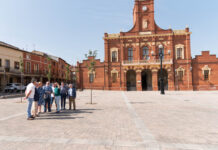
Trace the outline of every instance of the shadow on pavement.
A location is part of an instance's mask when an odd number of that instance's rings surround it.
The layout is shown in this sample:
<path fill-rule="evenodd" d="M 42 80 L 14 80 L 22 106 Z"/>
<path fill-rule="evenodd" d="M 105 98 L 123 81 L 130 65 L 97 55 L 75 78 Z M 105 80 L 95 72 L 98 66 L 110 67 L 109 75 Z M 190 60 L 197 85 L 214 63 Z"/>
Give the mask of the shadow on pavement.
<path fill-rule="evenodd" d="M 81 119 L 85 117 L 50 117 L 46 116 L 48 117 L 41 117 L 34 119 L 37 120 L 70 120 L 80 118 Z"/>
<path fill-rule="evenodd" d="M 85 114 L 84 113 L 88 114 L 92 114 L 93 112 L 97 110 L 102 110 L 100 109 L 79 109 L 77 110 L 63 110 L 59 113 L 53 112 L 40 114 L 40 117 L 37 117 L 36 120 L 45 120 L 49 119 L 47 120 L 51 119 L 58 120 L 56 119 L 61 120 L 72 119 L 81 118 L 85 118 L 83 117 L 75 117 L 71 115 Z"/>

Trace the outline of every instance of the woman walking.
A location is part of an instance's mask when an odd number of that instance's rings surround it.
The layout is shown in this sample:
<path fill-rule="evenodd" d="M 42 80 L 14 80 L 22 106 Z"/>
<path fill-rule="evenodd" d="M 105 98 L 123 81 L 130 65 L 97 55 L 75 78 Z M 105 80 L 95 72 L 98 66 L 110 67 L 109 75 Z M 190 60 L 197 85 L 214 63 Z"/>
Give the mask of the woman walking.
<path fill-rule="evenodd" d="M 55 113 L 59 113 L 60 111 L 60 102 L 61 96 L 60 91 L 60 87 L 58 83 L 55 83 L 54 94 L 55 98 L 55 102 L 57 106 L 57 112 Z"/>
<path fill-rule="evenodd" d="M 44 95 L 45 93 L 43 87 L 42 82 L 39 82 L 39 86 L 37 90 L 38 90 L 39 97 L 38 106 L 38 114 L 42 113 L 41 112 L 41 106 L 44 105 L 45 101 L 44 100 Z"/>

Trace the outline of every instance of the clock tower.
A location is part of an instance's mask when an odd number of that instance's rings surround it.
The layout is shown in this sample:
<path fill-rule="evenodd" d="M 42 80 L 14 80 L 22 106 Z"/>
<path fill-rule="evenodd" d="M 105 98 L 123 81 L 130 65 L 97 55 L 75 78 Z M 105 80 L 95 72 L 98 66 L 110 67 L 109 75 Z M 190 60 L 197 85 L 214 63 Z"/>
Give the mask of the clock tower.
<path fill-rule="evenodd" d="M 150 32 L 154 33 L 155 32 L 155 28 L 154 13 L 154 0 L 135 0 L 135 4 L 133 12 L 134 20 L 134 26 L 132 30 L 132 32 Z"/>

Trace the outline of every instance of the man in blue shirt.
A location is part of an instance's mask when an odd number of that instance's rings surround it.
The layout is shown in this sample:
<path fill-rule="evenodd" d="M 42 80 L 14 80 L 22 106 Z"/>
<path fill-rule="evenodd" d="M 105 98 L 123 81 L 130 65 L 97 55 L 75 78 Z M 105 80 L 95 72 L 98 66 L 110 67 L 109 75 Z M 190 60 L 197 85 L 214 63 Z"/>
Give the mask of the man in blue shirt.
<path fill-rule="evenodd" d="M 69 110 L 71 110 L 72 103 L 73 101 L 73 107 L 75 111 L 76 109 L 76 105 L 75 101 L 76 97 L 76 89 L 74 85 L 70 84 L 69 87 L 68 93 L 69 99 Z"/>
<path fill-rule="evenodd" d="M 51 98 L 51 95 L 53 91 L 52 90 L 51 85 L 50 87 L 50 82 L 46 82 L 46 87 L 45 85 L 43 89 L 44 89 L 45 96 L 44 97 L 45 102 L 44 107 L 44 111 L 45 113 L 48 109 L 48 112 L 51 112 L 50 102 Z"/>
<path fill-rule="evenodd" d="M 63 81 L 61 84 L 60 90 L 61 98 L 61 109 L 63 110 L 64 109 L 65 110 L 66 101 L 67 93 L 68 95 L 68 90 L 67 85 L 66 87 Z"/>

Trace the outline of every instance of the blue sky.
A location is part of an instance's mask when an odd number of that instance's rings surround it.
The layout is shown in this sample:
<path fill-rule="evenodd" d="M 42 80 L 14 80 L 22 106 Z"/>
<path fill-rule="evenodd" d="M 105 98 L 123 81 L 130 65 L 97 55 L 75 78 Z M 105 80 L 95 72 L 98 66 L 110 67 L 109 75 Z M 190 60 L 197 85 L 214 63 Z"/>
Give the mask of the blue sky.
<path fill-rule="evenodd" d="M 98 50 L 98 56 L 103 62 L 104 54 L 104 42 L 103 40 L 104 32 L 113 33 L 118 33 L 121 31 L 127 31 L 132 28 L 133 24 L 132 13 L 134 4 L 134 0 L 0 0 L 0 40 L 29 51 L 35 49 L 46 52 L 53 55 L 61 57 L 66 60 L 71 64 L 75 63 L 78 60 L 84 59 L 84 54 L 90 49 L 94 49 Z M 212 54 L 218 54 L 218 8 L 217 10 L 218 0 L 155 0 L 155 16 L 156 22 L 161 28 L 166 29 L 170 26 L 174 29 L 183 29 L 188 25 L 192 33 L 191 41 L 192 49 L 192 56 L 200 54 L 202 50 L 210 50 Z"/>

